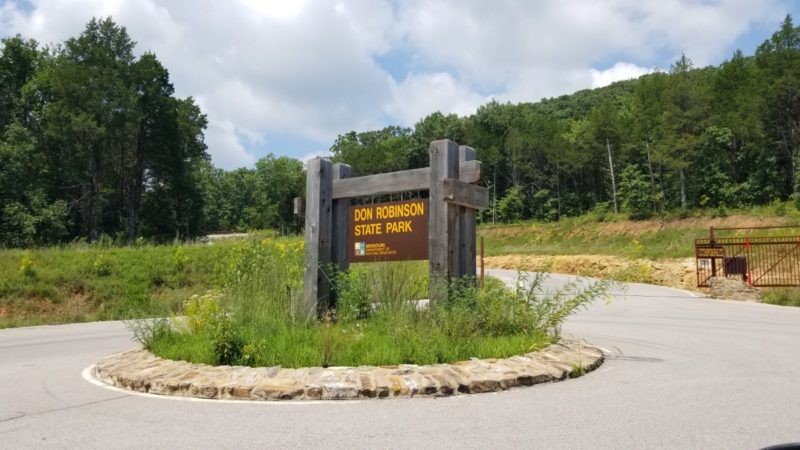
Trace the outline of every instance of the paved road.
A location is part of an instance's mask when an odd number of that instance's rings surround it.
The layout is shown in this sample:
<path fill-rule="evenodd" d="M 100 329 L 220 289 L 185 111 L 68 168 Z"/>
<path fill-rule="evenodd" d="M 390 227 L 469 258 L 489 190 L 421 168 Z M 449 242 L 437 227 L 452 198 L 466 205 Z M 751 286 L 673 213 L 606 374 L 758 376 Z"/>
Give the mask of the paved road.
<path fill-rule="evenodd" d="M 178 400 L 130 394 L 92 385 L 80 373 L 102 356 L 131 347 L 130 334 L 120 322 L 112 322 L 0 330 L 0 448 L 319 448 L 718 448 L 755 448 L 800 440 L 800 308 L 700 299 L 678 290 L 631 284 L 626 293 L 618 292 L 609 306 L 604 301 L 570 319 L 563 332 L 582 337 L 609 350 L 607 362 L 597 371 L 579 379 L 499 393 L 447 398 L 344 402 L 272 403 L 240 403 Z M 512 277 L 511 272 L 493 271 L 495 276 Z M 556 277 L 556 284 L 567 278 Z"/>

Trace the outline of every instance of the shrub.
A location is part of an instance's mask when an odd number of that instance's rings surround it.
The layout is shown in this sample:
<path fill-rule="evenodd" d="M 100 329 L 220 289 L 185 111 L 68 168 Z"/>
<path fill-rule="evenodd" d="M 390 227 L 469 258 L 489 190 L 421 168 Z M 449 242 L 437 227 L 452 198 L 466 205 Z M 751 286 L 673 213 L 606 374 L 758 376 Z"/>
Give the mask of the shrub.
<path fill-rule="evenodd" d="M 172 333 L 172 329 L 167 318 L 155 318 L 153 319 L 133 319 L 125 322 L 126 326 L 133 332 L 133 340 L 139 343 L 148 350 L 152 350 L 155 343 Z"/>
<path fill-rule="evenodd" d="M 786 306 L 800 306 L 800 288 L 768 288 L 761 291 L 761 302 Z"/>
<path fill-rule="evenodd" d="M 186 255 L 183 246 L 177 246 L 173 255 L 173 267 L 176 272 L 180 272 L 184 270 L 189 259 Z"/>
<path fill-rule="evenodd" d="M 514 222 L 522 220 L 525 216 L 526 210 L 526 203 L 525 194 L 520 186 L 514 186 L 509 188 L 504 197 L 500 199 L 497 206 L 498 210 L 499 219 L 504 222 Z"/>
<path fill-rule="evenodd" d="M 638 220 L 649 218 L 652 214 L 653 204 L 653 196 L 652 187 L 645 174 L 635 165 L 628 165 L 623 170 L 620 177 L 619 197 L 621 201 L 622 210 L 629 213 L 631 219 Z"/>
<path fill-rule="evenodd" d="M 30 251 L 27 250 L 22 253 L 20 260 L 20 273 L 26 277 L 33 278 L 37 275 L 33 267 L 33 261 L 32 256 Z"/>
<path fill-rule="evenodd" d="M 213 327 L 218 320 L 221 314 L 221 292 L 211 290 L 202 295 L 193 295 L 183 304 L 183 317 L 173 317 L 173 325 L 176 329 L 193 333 L 198 333 L 205 332 L 209 327 Z"/>
<path fill-rule="evenodd" d="M 92 273 L 98 276 L 107 276 L 111 274 L 111 266 L 104 253 L 101 252 L 96 254 L 96 255 L 92 262 L 91 269 Z"/>
<path fill-rule="evenodd" d="M 242 362 L 245 344 L 237 329 L 236 324 L 228 317 L 221 316 L 216 322 L 211 335 L 211 339 L 216 359 L 216 364 L 221 365 L 236 365 Z"/>

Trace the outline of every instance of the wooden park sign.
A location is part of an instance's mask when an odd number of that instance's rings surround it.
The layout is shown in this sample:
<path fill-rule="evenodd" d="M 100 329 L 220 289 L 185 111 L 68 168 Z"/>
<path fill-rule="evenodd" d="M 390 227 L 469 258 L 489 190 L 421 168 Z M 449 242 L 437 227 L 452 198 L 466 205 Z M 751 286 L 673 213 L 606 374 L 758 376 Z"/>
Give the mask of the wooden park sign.
<path fill-rule="evenodd" d="M 428 259 L 428 199 L 418 199 L 417 200 L 350 206 L 348 226 L 348 245 L 349 249 L 348 262 L 403 261 Z"/>
<path fill-rule="evenodd" d="M 429 147 L 430 167 L 354 178 L 350 166 L 319 158 L 308 160 L 305 207 L 305 238 L 304 315 L 320 314 L 333 305 L 330 266 L 345 271 L 351 262 L 429 259 L 431 301 L 436 300 L 447 294 L 436 287 L 439 282 L 453 277 L 476 276 L 476 211 L 489 207 L 488 189 L 475 184 L 481 179 L 481 163 L 475 160 L 475 150 L 448 140 L 433 141 Z M 428 199 L 365 205 L 350 205 L 352 198 L 428 189 Z M 295 212 L 302 213 L 302 203 L 296 202 Z"/>

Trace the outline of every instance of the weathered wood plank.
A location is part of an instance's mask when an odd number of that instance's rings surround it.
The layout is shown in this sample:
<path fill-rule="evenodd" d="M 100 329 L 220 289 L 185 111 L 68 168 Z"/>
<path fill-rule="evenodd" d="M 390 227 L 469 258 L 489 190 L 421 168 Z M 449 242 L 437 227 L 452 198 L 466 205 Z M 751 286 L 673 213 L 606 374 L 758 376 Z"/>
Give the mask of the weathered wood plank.
<path fill-rule="evenodd" d="M 307 162 L 305 237 L 304 303 L 295 313 L 306 318 L 314 317 L 321 312 L 327 310 L 330 298 L 331 286 L 325 270 L 331 261 L 332 198 L 332 163 L 328 160 L 320 158 L 315 158 Z"/>
<path fill-rule="evenodd" d="M 459 271 L 459 276 L 475 277 L 477 268 L 476 265 L 476 222 L 477 210 L 461 206 L 459 212 L 459 232 L 460 236 L 459 249 L 460 254 L 459 259 L 460 266 Z M 459 157 L 462 168 L 465 161 L 474 161 L 476 158 L 476 150 L 467 146 L 459 146 Z"/>
<path fill-rule="evenodd" d="M 431 301 L 437 301 L 446 298 L 447 292 L 446 282 L 457 267 L 458 252 L 455 244 L 458 232 L 457 221 L 458 206 L 444 202 L 444 180 L 459 177 L 459 165 L 458 158 L 459 152 L 457 143 L 447 140 L 433 141 L 429 147 L 430 161 L 429 184 L 430 188 L 429 201 L 429 234 L 428 243 L 429 249 L 430 297 Z"/>
<path fill-rule="evenodd" d="M 482 179 L 483 171 L 482 162 L 475 160 L 467 160 L 459 162 L 459 180 L 468 183 L 477 183 Z"/>
<path fill-rule="evenodd" d="M 346 271 L 349 266 L 347 241 L 348 243 L 348 222 L 350 202 L 349 198 L 333 199 L 332 224 L 333 222 L 332 235 L 332 261 L 339 271 Z M 337 180 L 348 179 L 352 174 L 352 170 L 351 166 L 339 163 L 333 164 L 333 172 L 332 176 L 334 184 Z M 335 297 L 332 302 L 335 303 Z"/>
<path fill-rule="evenodd" d="M 430 167 L 389 173 L 335 180 L 333 184 L 333 198 L 335 199 L 377 195 L 408 191 L 430 189 Z M 459 165 L 460 180 L 467 183 L 474 183 L 480 180 L 482 176 L 482 164 L 478 161 L 465 161 Z"/>
<path fill-rule="evenodd" d="M 486 209 L 489 205 L 489 192 L 486 187 L 465 183 L 455 179 L 443 180 L 443 193 L 445 201 L 449 203 L 459 205 L 473 209 Z"/>

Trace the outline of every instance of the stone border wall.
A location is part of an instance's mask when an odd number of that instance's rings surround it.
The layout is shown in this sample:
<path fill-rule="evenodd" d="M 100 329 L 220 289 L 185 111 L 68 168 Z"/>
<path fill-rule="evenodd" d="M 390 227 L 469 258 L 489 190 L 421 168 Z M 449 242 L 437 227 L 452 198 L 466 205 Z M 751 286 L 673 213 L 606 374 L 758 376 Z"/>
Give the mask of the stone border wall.
<path fill-rule="evenodd" d="M 600 366 L 605 358 L 601 350 L 584 342 L 562 339 L 559 343 L 550 345 L 540 351 L 504 359 L 472 360 L 454 363 L 423 366 L 414 365 L 312 368 L 287 369 L 279 367 L 257 368 L 234 366 L 214 366 L 162 359 L 143 349 L 139 348 L 108 356 L 96 364 L 94 375 L 108 384 L 137 391 L 155 394 L 213 399 L 264 400 L 312 400 L 439 396 L 499 391 L 512 388 L 562 380 L 591 371 Z"/>

